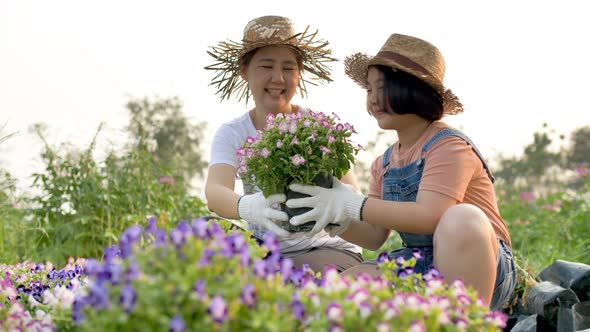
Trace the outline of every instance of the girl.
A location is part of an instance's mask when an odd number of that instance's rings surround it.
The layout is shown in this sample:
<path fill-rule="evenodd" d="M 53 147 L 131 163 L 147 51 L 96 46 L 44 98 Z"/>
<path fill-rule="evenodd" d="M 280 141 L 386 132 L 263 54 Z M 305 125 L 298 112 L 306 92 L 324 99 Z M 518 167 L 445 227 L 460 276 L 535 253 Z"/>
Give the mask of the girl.
<path fill-rule="evenodd" d="M 473 143 L 464 134 L 441 121 L 442 115 L 462 112 L 463 108 L 457 97 L 442 85 L 445 68 L 443 56 L 436 47 L 424 40 L 399 34 L 392 34 L 374 58 L 358 53 L 344 60 L 347 75 L 367 90 L 367 106 L 369 114 L 373 116 L 380 128 L 397 132 L 398 140 L 372 163 L 370 190 L 367 198 L 353 188 L 336 181 L 332 189 L 292 184 L 291 189 L 312 196 L 285 202 L 290 207 L 311 207 L 311 212 L 291 218 L 290 223 L 296 225 L 312 220 L 325 224 L 338 223 L 328 229 L 329 233 L 372 250 L 378 250 L 393 230 L 400 234 L 405 246 L 390 253 L 390 260 L 400 256 L 409 259 L 415 251 L 420 250 L 424 259 L 418 261 L 415 270 L 422 273 L 435 266 L 448 281 L 460 277 L 482 295 L 493 309 L 501 308 L 510 298 L 517 280 L 512 255 L 509 231 L 498 210 L 492 175 L 485 161 Z M 351 274 L 366 272 L 375 275 L 379 273 L 375 262 L 366 262 L 345 272 Z"/>

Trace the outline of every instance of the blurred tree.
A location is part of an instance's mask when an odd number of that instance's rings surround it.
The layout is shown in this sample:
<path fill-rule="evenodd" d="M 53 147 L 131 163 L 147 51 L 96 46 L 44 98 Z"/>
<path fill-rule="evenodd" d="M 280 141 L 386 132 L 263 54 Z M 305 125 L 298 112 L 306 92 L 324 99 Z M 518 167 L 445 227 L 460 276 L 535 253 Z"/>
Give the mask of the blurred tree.
<path fill-rule="evenodd" d="M 126 106 L 130 113 L 130 122 L 128 130 L 132 137 L 132 145 L 141 146 L 146 142 L 152 145 L 154 156 L 164 166 L 175 170 L 175 177 L 182 177 L 179 182 L 188 184 L 195 175 L 201 176 L 206 166 L 201 150 L 203 133 L 207 124 L 202 122 L 193 125 L 183 113 L 181 101 L 176 97 L 151 99 L 147 98 L 133 99 L 128 102 Z"/>
<path fill-rule="evenodd" d="M 573 168 L 581 164 L 585 164 L 590 163 L 590 125 L 579 128 L 573 131 L 570 139 L 571 143 L 571 147 L 568 156 L 568 165 Z"/>
<path fill-rule="evenodd" d="M 524 146 L 523 153 L 521 156 L 506 157 L 502 155 L 497 156 L 497 162 L 498 166 L 494 173 L 494 175 L 508 183 L 513 183 L 520 179 L 531 185 L 537 185 L 547 179 L 541 179 L 551 167 L 564 167 L 565 150 L 561 147 L 555 152 L 550 149 L 553 142 L 551 136 L 555 133 L 547 128 L 549 127 L 545 122 L 541 131 L 533 133 L 533 142 Z M 564 135 L 559 135 L 560 140 L 564 139 Z"/>

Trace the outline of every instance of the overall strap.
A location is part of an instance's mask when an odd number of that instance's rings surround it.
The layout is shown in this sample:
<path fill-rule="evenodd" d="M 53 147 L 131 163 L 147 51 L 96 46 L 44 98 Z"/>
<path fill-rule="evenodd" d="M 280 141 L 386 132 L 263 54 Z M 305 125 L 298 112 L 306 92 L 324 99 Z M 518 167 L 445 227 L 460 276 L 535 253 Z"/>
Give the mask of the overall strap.
<path fill-rule="evenodd" d="M 386 169 L 390 162 L 392 150 L 393 150 L 394 145 L 392 145 L 384 152 L 383 157 L 383 169 Z"/>
<path fill-rule="evenodd" d="M 480 152 L 470 139 L 463 133 L 457 130 L 448 128 L 442 130 L 433 136 L 422 148 L 422 156 L 426 153 L 432 145 L 442 138 L 448 136 L 455 136 L 460 138 L 467 142 L 472 148 L 478 157 L 482 162 L 485 169 L 492 183 L 494 182 L 494 178 L 485 160 Z"/>

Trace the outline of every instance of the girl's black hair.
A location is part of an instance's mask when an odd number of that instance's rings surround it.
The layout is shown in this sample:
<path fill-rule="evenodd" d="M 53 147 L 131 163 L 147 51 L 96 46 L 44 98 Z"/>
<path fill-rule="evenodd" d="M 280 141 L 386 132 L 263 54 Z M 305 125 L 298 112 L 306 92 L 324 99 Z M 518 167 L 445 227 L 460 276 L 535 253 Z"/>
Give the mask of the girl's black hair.
<path fill-rule="evenodd" d="M 397 114 L 415 114 L 422 118 L 431 121 L 441 120 L 443 113 L 443 100 L 441 95 L 432 87 L 423 81 L 416 77 L 403 71 L 394 69 L 388 66 L 377 65 L 376 67 L 383 75 L 383 100 L 391 106 L 387 111 L 392 111 Z"/>

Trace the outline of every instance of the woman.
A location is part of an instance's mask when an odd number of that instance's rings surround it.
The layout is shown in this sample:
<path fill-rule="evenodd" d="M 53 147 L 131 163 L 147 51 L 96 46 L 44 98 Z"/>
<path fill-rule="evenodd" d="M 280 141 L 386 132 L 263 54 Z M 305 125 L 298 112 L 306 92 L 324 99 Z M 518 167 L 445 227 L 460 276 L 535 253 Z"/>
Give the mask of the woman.
<path fill-rule="evenodd" d="M 323 231 L 313 237 L 291 234 L 278 226 L 277 221 L 287 222 L 289 218 L 285 212 L 275 208 L 280 203 L 285 203 L 286 197 L 281 193 L 265 198 L 258 189 L 244 184 L 244 196 L 234 193 L 238 162 L 236 153 L 243 145 L 247 137 L 255 137 L 258 131 L 264 129 L 266 116 L 272 114 L 306 111 L 303 107 L 292 104 L 291 100 L 298 88 L 305 95 L 305 74 L 320 82 L 330 82 L 330 70 L 325 64 L 336 60 L 330 57 L 331 51 L 326 48 L 328 42 L 316 39 L 317 32 L 309 32 L 307 28 L 301 33 L 296 33 L 290 19 L 278 16 L 264 16 L 252 20 L 246 25 L 242 42 L 221 42 L 208 53 L 215 59 L 215 63 L 205 69 L 218 71 L 213 83 L 217 88 L 222 100 L 236 94 L 239 100 L 253 98 L 255 106 L 241 116 L 222 125 L 217 131 L 213 139 L 205 191 L 208 206 L 211 211 L 224 218 L 245 220 L 257 239 L 262 239 L 266 231 L 271 231 L 278 236 L 281 256 L 292 258 L 296 267 L 306 263 L 315 271 L 323 271 L 325 265 L 330 264 L 342 271 L 362 262 L 361 248 L 340 238 L 333 238 Z M 342 181 L 357 186 L 354 178 L 351 172 L 343 177 Z"/>
<path fill-rule="evenodd" d="M 501 308 L 511 296 L 515 285 L 516 273 L 512 257 L 510 235 L 507 227 L 498 210 L 492 176 L 485 161 L 473 143 L 461 132 L 440 121 L 444 115 L 462 112 L 463 108 L 457 97 L 442 85 L 445 68 L 443 56 L 434 45 L 414 37 L 393 33 L 376 56 L 370 58 L 362 54 L 356 54 L 345 59 L 346 74 L 367 90 L 367 105 L 369 114 L 375 118 L 380 128 L 397 132 L 398 140 L 373 162 L 371 169 L 370 191 L 367 198 L 352 188 L 336 181 L 332 189 L 294 184 L 290 188 L 313 197 L 287 200 L 288 207 L 311 207 L 311 212 L 290 219 L 290 224 L 297 225 L 313 219 L 323 224 L 338 223 L 327 230 L 332 234 L 372 250 L 380 248 L 392 230 L 399 232 L 405 247 L 390 253 L 390 260 L 398 257 L 411 258 L 413 252 L 420 250 L 424 258 L 417 263 L 416 270 L 423 273 L 435 266 L 448 281 L 460 277 L 486 299 L 493 309 Z M 374 262 L 366 262 L 345 272 L 351 274 L 366 272 L 375 275 L 379 273 Z"/>

